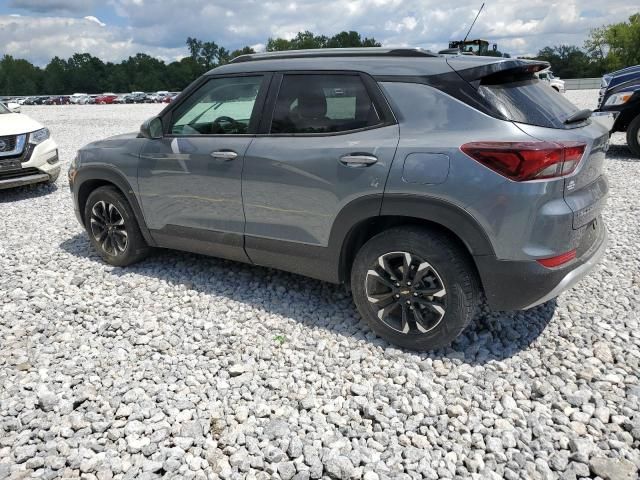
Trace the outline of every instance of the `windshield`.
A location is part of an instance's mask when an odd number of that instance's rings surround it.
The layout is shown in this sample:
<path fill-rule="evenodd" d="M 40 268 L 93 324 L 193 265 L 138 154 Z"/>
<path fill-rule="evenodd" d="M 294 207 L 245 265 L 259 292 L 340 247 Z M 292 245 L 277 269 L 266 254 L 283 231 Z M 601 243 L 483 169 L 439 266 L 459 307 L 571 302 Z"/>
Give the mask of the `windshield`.
<path fill-rule="evenodd" d="M 11 112 L 3 103 L 0 103 L 0 114 L 12 113 Z"/>
<path fill-rule="evenodd" d="M 516 122 L 553 128 L 568 128 L 564 121 L 579 109 L 563 96 L 559 94 L 545 82 L 537 79 L 526 79 L 501 83 L 481 84 L 478 92 L 490 103 L 507 119 Z M 572 124 L 573 128 L 581 124 Z"/>

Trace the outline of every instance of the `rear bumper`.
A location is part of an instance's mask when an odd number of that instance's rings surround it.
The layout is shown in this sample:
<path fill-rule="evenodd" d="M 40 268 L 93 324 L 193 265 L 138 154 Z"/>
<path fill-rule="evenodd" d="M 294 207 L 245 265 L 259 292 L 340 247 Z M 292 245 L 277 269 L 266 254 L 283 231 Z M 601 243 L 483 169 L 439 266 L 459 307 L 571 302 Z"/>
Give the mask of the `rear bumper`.
<path fill-rule="evenodd" d="M 491 309 L 500 311 L 523 310 L 531 308 L 551 300 L 573 286 L 589 273 L 602 258 L 605 252 L 607 244 L 607 235 L 605 226 L 601 225 L 596 239 L 586 252 L 567 266 L 550 269 L 543 266 L 534 261 L 521 262 L 517 261 L 502 261 L 490 256 L 475 257 L 488 304 Z"/>

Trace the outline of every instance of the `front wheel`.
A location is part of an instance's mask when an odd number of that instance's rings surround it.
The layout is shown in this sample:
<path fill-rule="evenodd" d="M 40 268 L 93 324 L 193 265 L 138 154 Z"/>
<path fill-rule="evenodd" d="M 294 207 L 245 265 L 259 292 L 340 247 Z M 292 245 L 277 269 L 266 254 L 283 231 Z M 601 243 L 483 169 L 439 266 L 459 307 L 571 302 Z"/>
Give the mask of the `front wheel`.
<path fill-rule="evenodd" d="M 89 195 L 85 208 L 84 222 L 92 245 L 100 255 L 107 263 L 117 266 L 127 266 L 140 260 L 148 254 L 149 248 L 141 234 L 137 221 L 131 207 L 124 196 L 114 187 L 105 186 L 95 190 Z"/>
<path fill-rule="evenodd" d="M 626 133 L 628 146 L 631 151 L 635 156 L 640 157 L 640 115 L 638 115 L 629 125 Z"/>
<path fill-rule="evenodd" d="M 360 313 L 375 333 L 392 343 L 414 350 L 432 350 L 448 345 L 459 335 L 472 319 L 480 302 L 479 285 L 473 268 L 466 253 L 458 246 L 456 241 L 446 235 L 420 227 L 400 227 L 385 231 L 370 239 L 360 250 L 356 256 L 351 275 L 351 285 L 355 303 Z"/>

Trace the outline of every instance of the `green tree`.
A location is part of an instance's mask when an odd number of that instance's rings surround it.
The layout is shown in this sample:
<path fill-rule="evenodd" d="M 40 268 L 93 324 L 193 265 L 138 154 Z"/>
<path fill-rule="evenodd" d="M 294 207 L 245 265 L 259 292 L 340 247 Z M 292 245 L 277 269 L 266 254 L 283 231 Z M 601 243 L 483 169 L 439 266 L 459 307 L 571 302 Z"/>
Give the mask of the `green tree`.
<path fill-rule="evenodd" d="M 37 94 L 41 91 L 42 75 L 42 70 L 23 59 L 16 59 L 9 55 L 5 55 L 0 62 L 0 91 L 4 95 L 33 95 Z"/>
<path fill-rule="evenodd" d="M 560 46 L 546 47 L 539 51 L 536 59 L 546 61 L 550 63 L 553 71 L 557 76 L 565 78 L 579 78 L 597 76 L 600 74 L 598 66 L 586 52 L 575 46 L 567 45 L 558 45 Z"/>
<path fill-rule="evenodd" d="M 600 63 L 606 70 L 617 70 L 628 66 L 640 64 L 640 12 L 629 17 L 628 21 L 609 25 L 592 30 L 588 39 L 585 43 L 585 47 L 595 62 Z"/>
<path fill-rule="evenodd" d="M 55 94 L 61 94 L 70 93 L 68 90 L 67 80 L 68 68 L 66 61 L 56 56 L 50 62 L 44 69 L 43 86 L 43 90 Z"/>
<path fill-rule="evenodd" d="M 329 38 L 323 35 L 316 35 L 309 31 L 299 32 L 293 39 L 289 40 L 278 38 L 269 38 L 266 47 L 267 51 L 277 51 L 307 49 L 332 48 L 378 47 L 382 45 L 373 38 L 362 38 L 358 32 L 352 31 L 343 31 Z"/>
<path fill-rule="evenodd" d="M 166 89 L 166 80 L 165 78 L 166 64 L 162 61 L 143 53 L 139 53 L 134 56 L 130 57 L 121 64 L 128 79 L 128 87 L 125 91 L 154 91 Z"/>
<path fill-rule="evenodd" d="M 88 53 L 77 53 L 67 60 L 67 90 L 77 92 L 98 93 L 104 91 L 106 84 L 106 70 L 105 65 L 99 58 L 95 57 Z"/>
<path fill-rule="evenodd" d="M 212 41 L 205 41 L 191 37 L 186 39 L 189 56 L 167 64 L 163 61 L 143 53 L 139 53 L 118 63 L 106 62 L 88 53 L 77 53 L 65 60 L 55 56 L 43 69 L 25 60 L 6 55 L 0 59 L 0 95 L 7 96 L 51 94 L 70 94 L 76 92 L 99 93 L 107 91 L 124 92 L 135 90 L 149 91 L 158 90 L 182 90 L 206 71 L 226 63 L 240 55 L 255 53 L 251 47 L 247 46 L 231 51 Z M 300 32 L 291 40 L 277 38 L 268 40 L 267 50 L 274 51 L 297 49 L 326 48 L 375 47 L 381 45 L 373 38 L 363 37 L 356 31 L 343 31 L 331 37 L 316 35 L 309 31 Z"/>
<path fill-rule="evenodd" d="M 190 57 L 200 66 L 203 73 L 217 66 L 229 62 L 230 54 L 228 50 L 218 45 L 213 41 L 208 42 L 197 39 L 196 38 L 188 37 L 186 43 L 190 53 Z"/>
<path fill-rule="evenodd" d="M 326 46 L 328 48 L 346 48 L 369 47 L 379 47 L 382 45 L 373 38 L 362 38 L 358 32 L 354 31 L 343 31 L 328 39 Z"/>
<path fill-rule="evenodd" d="M 232 59 L 238 56 L 243 55 L 252 54 L 256 53 L 254 49 L 251 47 L 247 46 L 243 47 L 244 48 L 234 50 L 230 55 L 230 59 Z"/>

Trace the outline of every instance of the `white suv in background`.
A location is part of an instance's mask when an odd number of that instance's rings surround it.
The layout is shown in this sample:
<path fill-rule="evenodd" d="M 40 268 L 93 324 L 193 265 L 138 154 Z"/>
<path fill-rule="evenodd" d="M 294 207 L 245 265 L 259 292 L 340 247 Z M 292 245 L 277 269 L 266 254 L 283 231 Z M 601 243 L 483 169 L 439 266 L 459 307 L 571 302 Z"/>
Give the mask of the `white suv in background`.
<path fill-rule="evenodd" d="M 36 121 L 23 114 L 14 113 L 0 103 L 0 189 L 8 188 L 41 182 L 54 183 L 58 177 L 60 170 L 60 162 L 56 143 L 51 139 L 49 130 Z"/>
<path fill-rule="evenodd" d="M 537 74 L 538 78 L 548 82 L 552 88 L 561 93 L 565 93 L 565 82 L 559 78 L 554 76 L 553 72 L 549 69 L 545 69 Z"/>
<path fill-rule="evenodd" d="M 74 93 L 69 97 L 71 105 L 72 104 L 84 104 L 89 97 L 88 94 L 84 93 Z"/>

